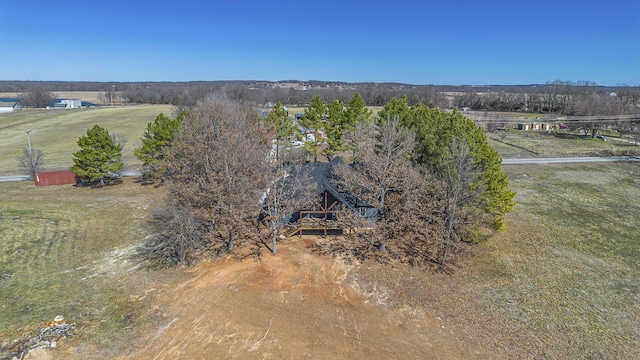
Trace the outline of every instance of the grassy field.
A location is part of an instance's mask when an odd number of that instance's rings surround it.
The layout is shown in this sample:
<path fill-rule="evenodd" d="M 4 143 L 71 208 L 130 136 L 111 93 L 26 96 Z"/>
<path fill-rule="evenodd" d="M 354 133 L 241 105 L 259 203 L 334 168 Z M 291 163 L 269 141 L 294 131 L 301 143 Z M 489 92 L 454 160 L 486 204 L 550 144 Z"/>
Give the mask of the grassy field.
<path fill-rule="evenodd" d="M 392 283 L 410 293 L 413 303 L 440 317 L 454 336 L 495 350 L 495 358 L 636 358 L 640 351 L 640 268 L 640 165 L 634 162 L 579 165 L 513 165 L 505 167 L 519 204 L 506 218 L 508 228 L 480 246 L 478 254 L 458 266 L 453 275 L 426 273 L 420 269 L 394 269 Z M 130 178 L 120 185 L 96 189 L 61 186 L 36 188 L 31 182 L 0 183 L 0 345 L 4 350 L 25 335 L 32 336 L 42 324 L 59 314 L 78 325 L 77 336 L 55 352 L 62 358 L 71 350 L 76 358 L 112 358 L 131 350 L 131 339 L 152 333 L 168 321 L 153 298 L 159 291 L 170 291 L 193 274 L 180 270 L 152 271 L 140 268 L 130 256 L 147 233 L 145 222 L 150 210 L 160 202 L 165 190 L 134 183 Z M 0 114 L 2 172 L 15 166 L 13 154 L 21 150 L 25 129 L 31 128 L 34 147 L 58 156 L 60 165 L 70 161 L 78 137 L 96 122 L 128 138 L 125 151 L 129 157 L 146 124 L 161 112 L 170 113 L 170 107 L 137 106 L 122 108 L 50 112 L 26 111 L 16 114 Z M 541 152 L 540 156 L 560 156 L 605 149 L 612 144 L 598 140 L 558 139 L 539 134 L 527 136 L 509 132 L 509 139 Z M 497 148 L 505 159 L 514 147 L 502 144 Z M 40 145 L 39 135 L 56 143 Z"/>
<path fill-rule="evenodd" d="M 118 135 L 124 144 L 123 149 L 123 161 L 126 169 L 135 168 L 141 165 L 140 161 L 133 156 L 133 150 L 139 146 L 139 139 L 143 134 L 147 123 L 153 121 L 158 114 L 162 112 L 169 116 L 173 116 L 172 111 L 173 107 L 168 105 L 140 105 L 124 107 L 59 110 L 30 109 L 17 112 L 0 114 L 0 175 L 18 174 L 16 156 L 22 155 L 22 149 L 27 147 L 27 141 L 26 130 L 31 130 L 31 142 L 33 148 L 42 150 L 46 155 L 46 169 L 64 169 L 73 166 L 72 154 L 79 150 L 77 143 L 80 136 L 85 135 L 87 130 L 97 124 L 107 128 L 112 135 Z"/>
<path fill-rule="evenodd" d="M 636 162 L 604 165 L 510 166 L 506 168 L 512 188 L 518 192 L 516 209 L 506 217 L 508 229 L 485 243 L 485 248 L 452 276 L 431 276 L 426 297 L 442 317 L 453 320 L 458 330 L 473 339 L 502 350 L 506 358 L 567 358 L 632 359 L 640 354 L 640 250 L 640 217 L 640 166 Z"/>
<path fill-rule="evenodd" d="M 78 358 L 105 358 L 130 342 L 126 338 L 132 328 L 144 327 L 154 315 L 146 292 L 156 280 L 168 281 L 175 273 L 137 270 L 136 263 L 131 258 L 136 246 L 146 235 L 144 221 L 150 208 L 160 201 L 164 190 L 134 183 L 131 179 L 125 179 L 123 184 L 99 189 L 81 188 L 70 186 L 36 187 L 30 182 L 0 183 L 0 318 L 0 347 L 6 349 L 24 335 L 33 336 L 42 324 L 51 321 L 57 315 L 62 315 L 70 322 L 76 323 L 78 337 L 73 339 L 79 346 L 76 350 Z"/>
<path fill-rule="evenodd" d="M 615 154 L 640 153 L 640 147 L 634 145 L 626 142 L 616 141 L 616 139 L 610 137 L 607 142 L 597 138 L 585 137 L 586 138 L 573 137 L 575 138 L 561 137 L 567 135 L 561 134 L 557 137 L 553 136 L 542 131 L 525 131 L 512 130 L 498 134 L 487 134 L 490 140 L 490 144 L 496 148 L 503 158 L 544 157 L 601 156 L 606 156 Z"/>

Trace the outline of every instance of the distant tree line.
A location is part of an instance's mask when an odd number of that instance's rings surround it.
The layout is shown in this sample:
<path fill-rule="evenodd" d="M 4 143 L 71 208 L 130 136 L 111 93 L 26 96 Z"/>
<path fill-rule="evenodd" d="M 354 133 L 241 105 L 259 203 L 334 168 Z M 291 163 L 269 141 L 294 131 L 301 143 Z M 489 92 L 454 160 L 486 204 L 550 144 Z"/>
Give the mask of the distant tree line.
<path fill-rule="evenodd" d="M 504 86 L 474 86 L 416 85 L 396 83 L 356 83 L 288 80 L 275 82 L 263 81 L 204 81 L 182 82 L 68 82 L 0 81 L 0 92 L 20 92 L 25 94 L 43 89 L 54 89 L 58 91 L 103 91 L 102 101 L 106 103 L 114 95 L 129 103 L 171 104 L 181 107 L 193 106 L 211 92 L 224 93 L 229 99 L 243 103 L 260 104 L 279 101 L 283 104 L 294 106 L 306 106 L 318 95 L 326 104 L 336 99 L 345 103 L 357 93 L 361 95 L 367 106 L 382 106 L 392 99 L 406 96 L 410 106 L 420 103 L 433 108 L 467 108 L 477 111 L 526 112 L 572 115 L 620 114 L 637 112 L 640 105 L 640 87 L 624 85 L 605 87 L 589 81 L 566 81 L 556 80 L 545 84 Z"/>
<path fill-rule="evenodd" d="M 457 108 L 467 107 L 472 110 L 481 111 L 524 112 L 582 116 L 587 115 L 605 115 L 638 113 L 640 104 L 640 87 L 626 86 L 602 87 L 592 82 L 586 81 L 573 82 L 557 80 L 546 84 L 535 86 L 490 88 L 483 91 L 468 91 L 463 93 L 454 101 Z"/>

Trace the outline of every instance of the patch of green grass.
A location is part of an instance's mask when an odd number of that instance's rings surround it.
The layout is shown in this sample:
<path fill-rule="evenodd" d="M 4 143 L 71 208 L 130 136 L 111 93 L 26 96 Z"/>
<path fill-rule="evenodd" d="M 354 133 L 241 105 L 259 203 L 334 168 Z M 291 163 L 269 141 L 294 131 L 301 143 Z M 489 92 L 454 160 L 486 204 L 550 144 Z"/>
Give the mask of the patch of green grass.
<path fill-rule="evenodd" d="M 20 210 L 14 209 L 0 209 L 0 217 L 18 217 L 26 215 L 31 215 L 35 213 L 35 211 L 31 209 L 18 209 Z"/>
<path fill-rule="evenodd" d="M 32 335 L 42 324 L 52 320 L 57 315 L 63 315 L 68 322 L 76 323 L 78 336 L 84 352 L 80 358 L 100 358 L 113 356 L 102 351 L 122 351 L 131 341 L 126 337 L 135 337 L 131 333 L 144 324 L 146 319 L 154 315 L 145 297 L 144 290 L 147 285 L 164 277 L 171 278 L 170 272 L 154 272 L 136 269 L 136 261 L 132 257 L 137 245 L 146 236 L 145 220 L 153 204 L 161 201 L 164 189 L 137 185 L 130 179 L 125 179 L 123 184 L 97 189 L 65 186 L 36 187 L 30 182 L 0 183 L 0 252 L 0 347 L 4 348 L 23 335 Z"/>
<path fill-rule="evenodd" d="M 510 178 L 510 187 L 517 192 L 515 210 L 506 216 L 507 229 L 496 234 L 477 248 L 477 254 L 458 266 L 452 276 L 426 275 L 421 280 L 425 287 L 421 301 L 429 311 L 443 320 L 443 325 L 466 341 L 485 344 L 493 358 L 631 359 L 640 354 L 640 313 L 638 309 L 640 294 L 640 240 L 637 230 L 640 226 L 640 176 L 640 163 L 608 163 L 579 165 L 517 165 L 504 167 Z M 417 270 L 412 276 L 421 276 Z"/>
<path fill-rule="evenodd" d="M 3 155 L 0 159 L 0 174 L 14 174 L 18 172 L 16 157 L 22 155 L 22 149 L 28 147 L 26 131 L 31 130 L 30 136 L 33 149 L 41 149 L 46 155 L 46 169 L 63 169 L 70 168 L 73 164 L 73 153 L 79 150 L 77 143 L 79 137 L 86 135 L 86 130 L 97 124 L 108 129 L 111 135 L 121 135 L 120 139 L 124 141 L 123 152 L 123 160 L 126 168 L 134 168 L 142 164 L 133 154 L 134 149 L 139 146 L 139 140 L 142 136 L 147 124 L 155 119 L 158 114 L 162 112 L 166 115 L 172 116 L 173 107 L 169 105 L 135 105 L 137 106 L 95 108 L 89 109 L 54 110 L 32 109 L 15 112 L 0 114 L 0 131 L 4 140 L 0 143 L 0 151 Z"/>
<path fill-rule="evenodd" d="M 474 294 L 474 304 L 488 312 L 488 327 L 496 331 L 503 342 L 515 350 L 514 354 L 536 357 L 575 358 L 601 357 L 608 358 L 630 358 L 639 351 L 640 314 L 637 310 L 637 302 L 640 295 L 640 247 L 637 230 L 640 226 L 640 190 L 632 173 L 637 164 L 609 164 L 605 165 L 555 166 L 524 166 L 507 168 L 513 189 L 524 194 L 523 199 L 507 217 L 508 229 L 489 241 L 487 252 L 471 261 L 473 265 L 456 275 L 455 284 Z"/>

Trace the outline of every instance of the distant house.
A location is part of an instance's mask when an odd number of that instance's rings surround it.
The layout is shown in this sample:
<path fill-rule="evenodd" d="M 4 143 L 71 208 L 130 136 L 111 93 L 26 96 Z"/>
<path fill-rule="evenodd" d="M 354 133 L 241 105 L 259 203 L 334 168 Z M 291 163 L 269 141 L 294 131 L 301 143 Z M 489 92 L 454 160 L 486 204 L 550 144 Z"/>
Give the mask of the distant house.
<path fill-rule="evenodd" d="M 324 138 L 324 133 L 321 131 L 316 131 L 309 129 L 302 129 L 301 132 L 304 141 L 314 142 L 319 141 Z"/>
<path fill-rule="evenodd" d="M 57 99 L 54 104 L 52 108 L 59 109 L 67 109 L 80 108 L 82 107 L 82 103 L 80 99 Z"/>
<path fill-rule="evenodd" d="M 263 105 L 267 108 L 266 111 L 267 115 L 270 110 L 268 110 L 274 107 L 275 107 L 276 103 L 272 102 L 268 102 Z M 286 111 L 287 115 L 288 117 L 289 115 L 289 109 L 287 106 L 283 106 L 283 109 Z M 264 109 L 263 112 L 265 111 Z M 262 116 L 265 117 L 267 116 Z"/>
<path fill-rule="evenodd" d="M 0 101 L 0 112 L 11 112 L 20 110 L 21 108 L 20 104 L 18 102 L 10 101 Z"/>
<path fill-rule="evenodd" d="M 551 130 L 551 124 L 549 123 L 519 123 L 517 129 L 520 130 L 528 131 L 532 130 L 535 131 L 542 130 L 547 131 Z"/>
<path fill-rule="evenodd" d="M 339 191 L 332 182 L 333 175 L 332 171 L 333 167 L 344 163 L 340 157 L 336 157 L 330 162 L 318 162 L 310 163 L 304 166 L 309 170 L 310 181 L 313 182 L 313 191 L 318 198 L 315 206 L 307 209 L 301 209 L 292 214 L 288 221 L 293 226 L 288 236 L 297 235 L 302 236 L 304 231 L 321 231 L 326 237 L 328 230 L 342 230 L 341 226 L 336 220 L 335 212 L 343 210 L 348 210 L 352 212 L 354 217 L 362 219 L 362 223 L 372 227 L 377 222 L 378 216 L 378 209 L 349 193 Z"/>

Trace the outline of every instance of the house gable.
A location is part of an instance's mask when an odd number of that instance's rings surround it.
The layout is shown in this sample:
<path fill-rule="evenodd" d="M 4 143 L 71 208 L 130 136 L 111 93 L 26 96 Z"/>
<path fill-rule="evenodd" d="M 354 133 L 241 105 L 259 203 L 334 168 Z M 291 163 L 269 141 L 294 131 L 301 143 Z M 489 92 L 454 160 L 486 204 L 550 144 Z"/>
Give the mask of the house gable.
<path fill-rule="evenodd" d="M 374 207 L 350 193 L 339 191 L 332 182 L 333 178 L 333 167 L 344 163 L 341 158 L 337 157 L 328 163 L 320 162 L 310 163 L 304 166 L 309 173 L 310 180 L 313 184 L 312 191 L 320 198 L 315 208 L 301 209 L 290 216 L 289 223 L 294 227 L 294 231 L 290 235 L 296 234 L 301 235 L 303 230 L 323 230 L 325 237 L 328 230 L 342 230 L 336 219 L 335 212 L 342 210 L 348 209 L 353 212 L 353 216 L 362 218 L 367 226 L 372 226 L 377 222 L 378 210 Z"/>

